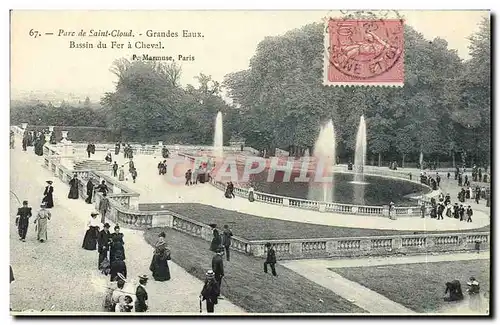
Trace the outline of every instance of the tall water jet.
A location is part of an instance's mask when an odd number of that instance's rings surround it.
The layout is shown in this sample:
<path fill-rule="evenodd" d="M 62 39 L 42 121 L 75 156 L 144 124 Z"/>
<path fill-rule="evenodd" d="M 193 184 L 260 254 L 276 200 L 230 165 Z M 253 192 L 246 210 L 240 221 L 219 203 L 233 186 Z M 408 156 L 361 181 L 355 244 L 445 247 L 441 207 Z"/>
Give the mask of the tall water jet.
<path fill-rule="evenodd" d="M 366 164 L 366 149 L 367 145 L 366 136 L 366 125 L 365 120 L 363 114 L 360 118 L 360 121 L 356 139 L 356 144 L 354 162 L 354 183 L 364 183 L 364 167 Z"/>
<path fill-rule="evenodd" d="M 420 169 L 423 170 L 424 170 L 423 164 L 424 160 L 423 153 L 421 150 L 419 158 Z"/>
<path fill-rule="evenodd" d="M 215 125 L 215 129 L 213 145 L 213 155 L 214 155 L 216 159 L 221 159 L 223 156 L 223 126 L 222 113 L 219 111 L 216 118 Z"/>
<path fill-rule="evenodd" d="M 333 165 L 335 162 L 336 153 L 335 152 L 336 146 L 334 129 L 332 119 L 327 124 L 321 127 L 320 132 L 314 147 L 313 154 L 314 159 L 321 168 L 316 168 L 315 173 L 319 172 L 323 175 L 312 175 L 310 184 L 309 185 L 309 198 L 312 200 L 328 202 L 332 202 L 334 200 L 333 195 Z M 329 182 L 322 181 L 318 183 L 323 177 L 329 178 Z"/>

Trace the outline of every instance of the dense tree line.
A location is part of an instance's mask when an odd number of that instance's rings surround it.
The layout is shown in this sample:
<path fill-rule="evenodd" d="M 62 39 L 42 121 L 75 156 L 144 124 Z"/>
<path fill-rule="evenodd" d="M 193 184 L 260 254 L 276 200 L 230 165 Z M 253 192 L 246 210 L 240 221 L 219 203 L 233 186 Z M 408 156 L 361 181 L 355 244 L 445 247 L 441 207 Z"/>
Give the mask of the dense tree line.
<path fill-rule="evenodd" d="M 352 158 L 359 117 L 364 114 L 367 123 L 368 161 L 417 161 L 421 151 L 428 161 L 448 161 L 465 158 L 468 163 L 490 163 L 490 87 L 490 22 L 486 18 L 481 24 L 479 32 L 470 37 L 470 59 L 464 62 L 455 51 L 449 49 L 446 40 L 438 38 L 430 41 L 410 26 L 405 26 L 405 86 L 400 88 L 366 87 L 327 87 L 322 84 L 323 60 L 325 53 L 323 42 L 324 25 L 311 24 L 276 37 L 268 37 L 260 42 L 247 70 L 235 72 L 226 76 L 222 84 L 201 73 L 196 79 L 196 85 L 180 86 L 181 68 L 175 64 L 121 60 L 115 61 L 111 69 L 117 78 L 115 91 L 105 94 L 101 101 L 102 108 L 53 107 L 41 104 L 12 108 L 12 121 L 36 123 L 107 126 L 122 140 L 151 141 L 163 140 L 169 143 L 212 143 L 215 115 L 220 110 L 224 115 L 225 142 L 234 137 L 245 139 L 247 145 L 273 153 L 275 148 L 287 150 L 295 155 L 302 155 L 306 149 L 311 149 L 318 134 L 321 123 L 333 118 L 337 142 L 337 154 L 343 162 Z M 224 89 L 231 100 L 230 105 L 221 97 Z"/>
<path fill-rule="evenodd" d="M 10 116 L 11 124 L 18 125 L 25 122 L 31 125 L 78 126 L 106 127 L 106 112 L 98 105 L 92 104 L 87 96 L 84 102 L 77 104 L 69 104 L 63 101 L 57 106 L 50 103 L 44 103 L 40 101 L 11 100 Z"/>
<path fill-rule="evenodd" d="M 490 150 L 490 27 L 489 20 L 485 19 L 481 24 L 480 31 L 470 37 L 470 60 L 463 62 L 454 50 L 448 50 L 446 41 L 439 38 L 429 41 L 411 27 L 405 25 L 405 86 L 400 88 L 348 87 L 326 87 L 322 85 L 323 61 L 325 50 L 323 43 L 324 25 L 312 24 L 289 32 L 282 36 L 265 38 L 259 45 L 248 70 L 236 72 L 226 76 L 223 83 L 237 107 L 241 123 L 239 130 L 250 146 L 265 147 L 272 151 L 274 147 L 288 148 L 299 154 L 312 146 L 319 130 L 320 123 L 332 118 L 336 129 L 337 149 L 338 155 L 345 160 L 352 158 L 359 117 L 364 114 L 367 122 L 368 160 L 417 160 L 421 151 L 428 161 L 458 159 L 464 154 L 469 157 L 466 163 L 477 162 L 488 163 Z"/>

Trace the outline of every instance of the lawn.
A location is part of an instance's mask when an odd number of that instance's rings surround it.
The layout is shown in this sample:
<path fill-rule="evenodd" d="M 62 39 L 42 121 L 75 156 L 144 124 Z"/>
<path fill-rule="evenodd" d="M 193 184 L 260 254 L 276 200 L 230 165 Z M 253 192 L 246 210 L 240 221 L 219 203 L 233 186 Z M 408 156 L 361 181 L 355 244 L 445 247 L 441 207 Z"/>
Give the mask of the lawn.
<path fill-rule="evenodd" d="M 231 251 L 231 262 L 224 262 L 226 276 L 222 283 L 222 295 L 235 304 L 249 312 L 260 313 L 364 313 L 365 311 L 327 289 L 280 265 L 276 266 L 278 277 L 263 273 L 263 259 Z M 172 260 L 197 278 L 204 280 L 206 270 L 211 268 L 211 262 L 213 254 L 209 249 L 210 242 L 167 228 L 153 228 L 144 232 L 144 236 L 147 242 L 152 245 L 156 242 L 158 234 L 163 230 L 166 234 L 167 242 L 172 252 Z"/>
<path fill-rule="evenodd" d="M 401 234 L 413 234 L 422 232 L 390 230 L 363 229 L 359 228 L 337 227 L 304 223 L 267 218 L 214 207 L 207 205 L 192 203 L 166 203 L 164 204 L 140 204 L 140 210 L 147 211 L 169 210 L 205 224 L 216 223 L 221 229 L 226 223 L 231 228 L 234 234 L 248 240 L 298 239 L 305 238 L 326 238 L 349 237 L 378 236 Z M 490 227 L 489 226 L 474 230 L 465 230 L 461 232 L 480 231 L 490 231 Z M 428 232 L 431 233 L 441 233 L 439 232 Z"/>
<path fill-rule="evenodd" d="M 417 312 L 436 312 L 446 310 L 452 303 L 443 300 L 445 288 L 445 283 L 456 279 L 461 282 L 464 294 L 467 287 L 466 283 L 472 275 L 479 281 L 482 294 L 490 291 L 490 260 L 471 260 L 469 261 L 452 261 L 416 264 L 389 265 L 368 267 L 342 268 L 330 269 L 350 280 L 358 283 L 376 292 Z"/>

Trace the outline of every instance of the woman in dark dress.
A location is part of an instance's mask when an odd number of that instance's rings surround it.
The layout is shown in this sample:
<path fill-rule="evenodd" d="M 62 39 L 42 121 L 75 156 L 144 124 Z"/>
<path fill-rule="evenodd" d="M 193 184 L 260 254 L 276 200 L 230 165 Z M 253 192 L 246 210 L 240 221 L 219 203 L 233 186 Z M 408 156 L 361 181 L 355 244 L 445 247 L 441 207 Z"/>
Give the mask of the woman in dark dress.
<path fill-rule="evenodd" d="M 210 249 L 211 251 L 216 252 L 218 248 L 222 247 L 221 246 L 221 240 L 220 235 L 217 229 L 216 230 L 217 225 L 215 224 L 210 224 L 211 229 L 212 227 L 213 234 L 213 238 L 211 242 Z"/>
<path fill-rule="evenodd" d="M 167 250 L 163 246 L 157 250 L 157 253 L 153 256 L 153 260 L 150 266 L 150 271 L 152 272 L 154 280 L 162 282 L 170 280 L 170 273 L 168 264 L 168 260 L 170 260 L 170 255 Z"/>
<path fill-rule="evenodd" d="M 53 192 L 52 181 L 47 181 L 48 185 L 46 186 L 43 194 L 44 196 L 42 203 L 46 203 L 45 208 L 49 209 L 54 207 L 53 198 Z"/>
<path fill-rule="evenodd" d="M 78 199 L 79 197 L 79 182 L 77 176 L 77 174 L 74 174 L 73 178 L 69 181 L 70 189 L 68 196 L 69 199 Z"/>
<path fill-rule="evenodd" d="M 100 225 L 99 221 L 97 218 L 98 213 L 96 212 L 91 212 L 91 217 L 87 225 L 88 226 L 88 230 L 86 231 L 82 246 L 85 250 L 90 250 L 92 251 L 97 249 L 97 239 L 99 231 Z"/>
<path fill-rule="evenodd" d="M 94 185 L 91 179 L 89 179 L 86 186 L 87 190 L 86 188 L 87 193 L 87 197 L 85 201 L 86 203 L 91 204 L 92 202 L 92 198 L 94 190 Z"/>
<path fill-rule="evenodd" d="M 123 238 L 124 236 L 121 232 L 120 234 L 120 229 L 119 225 L 114 227 L 115 232 L 111 235 L 110 257 L 110 261 L 114 261 L 116 256 L 120 251 L 123 256 L 123 260 L 125 260 L 125 255 L 124 242 Z"/>

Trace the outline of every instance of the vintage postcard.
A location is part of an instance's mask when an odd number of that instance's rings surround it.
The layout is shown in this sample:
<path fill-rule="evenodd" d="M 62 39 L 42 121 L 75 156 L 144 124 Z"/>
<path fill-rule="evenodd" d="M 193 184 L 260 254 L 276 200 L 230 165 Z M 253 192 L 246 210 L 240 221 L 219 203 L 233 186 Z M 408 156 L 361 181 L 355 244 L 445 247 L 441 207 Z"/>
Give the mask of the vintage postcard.
<path fill-rule="evenodd" d="M 386 10 L 279 11 L 34 11 L 12 10 L 11 15 L 10 188 L 10 310 L 12 315 L 265 315 L 490 315 L 491 181 L 491 24 L 489 11 L 408 11 Z"/>

